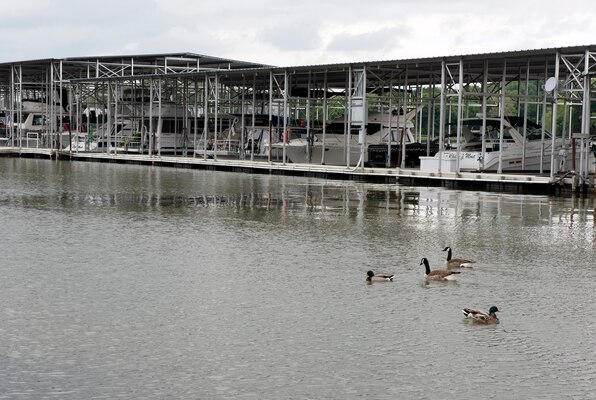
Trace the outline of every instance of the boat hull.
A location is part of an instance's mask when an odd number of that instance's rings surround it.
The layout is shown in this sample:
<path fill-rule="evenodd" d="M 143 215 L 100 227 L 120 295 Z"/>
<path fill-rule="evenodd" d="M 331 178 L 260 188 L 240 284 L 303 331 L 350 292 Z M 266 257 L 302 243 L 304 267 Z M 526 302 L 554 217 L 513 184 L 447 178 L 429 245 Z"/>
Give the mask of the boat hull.
<path fill-rule="evenodd" d="M 463 151 L 459 152 L 451 150 L 441 152 L 441 170 L 445 172 L 456 172 L 459 165 L 459 171 L 498 172 L 501 164 L 500 170 L 506 172 L 517 172 L 521 171 L 534 172 L 544 172 L 553 170 L 555 173 L 564 170 L 570 170 L 572 167 L 572 161 L 570 156 L 557 150 L 552 158 L 552 151 L 542 152 L 536 149 L 529 149 L 523 158 L 520 151 L 505 151 L 501 152 L 495 151 L 487 153 Z M 422 157 L 421 168 L 423 170 L 437 171 L 439 163 L 439 153 L 432 157 Z M 588 153 L 588 166 L 593 165 L 594 161 L 594 157 L 593 153 Z M 579 154 L 576 154 L 576 165 L 578 165 L 580 160 Z"/>
<path fill-rule="evenodd" d="M 288 161 L 294 163 L 322 163 L 328 165 L 335 165 L 356 166 L 360 160 L 361 150 L 360 146 L 356 145 L 349 148 L 349 164 L 348 161 L 348 149 L 343 147 L 331 146 L 325 146 L 323 150 L 323 146 L 317 145 L 311 147 L 310 152 L 310 158 L 308 152 L 308 148 L 306 144 L 300 145 L 293 143 L 289 143 L 285 145 L 286 156 Z M 368 158 L 367 149 L 365 146 L 364 151 L 364 164 L 368 163 Z M 283 153 L 284 144 L 277 144 L 276 148 Z M 323 151 L 324 151 L 324 160 L 323 157 Z"/>

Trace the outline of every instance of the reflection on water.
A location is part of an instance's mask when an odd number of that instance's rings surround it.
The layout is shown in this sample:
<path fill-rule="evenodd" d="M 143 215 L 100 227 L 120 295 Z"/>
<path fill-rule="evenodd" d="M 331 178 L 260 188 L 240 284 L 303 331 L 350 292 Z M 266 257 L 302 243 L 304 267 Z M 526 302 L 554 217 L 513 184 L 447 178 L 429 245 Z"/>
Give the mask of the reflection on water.
<path fill-rule="evenodd" d="M 0 158 L 0 221 L 3 231 L 0 294 L 0 392 L 7 398 L 51 399 L 110 398 L 413 398 L 446 399 L 590 398 L 596 376 L 596 319 L 590 311 L 594 278 L 594 199 L 562 198 L 372 184 L 304 178 L 134 166 Z M 455 283 L 425 282 L 420 259 L 427 256 L 433 268 L 443 267 L 445 245 L 453 247 L 455 255 L 477 260 L 474 268 L 462 272 Z M 486 308 L 498 305 L 502 324 L 489 327 L 466 324 L 461 307 Z M 366 285 L 365 274 L 368 269 L 396 273 L 395 282 Z"/>

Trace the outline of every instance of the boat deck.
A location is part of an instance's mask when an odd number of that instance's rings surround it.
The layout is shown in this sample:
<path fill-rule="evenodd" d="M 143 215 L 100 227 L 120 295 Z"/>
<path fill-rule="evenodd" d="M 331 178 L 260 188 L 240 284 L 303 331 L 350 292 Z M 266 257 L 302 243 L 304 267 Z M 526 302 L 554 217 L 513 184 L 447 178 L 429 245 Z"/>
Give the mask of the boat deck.
<path fill-rule="evenodd" d="M 190 168 L 250 173 L 261 173 L 362 181 L 434 186 L 520 193 L 553 194 L 567 194 L 580 191 L 584 194 L 594 194 L 593 177 L 591 182 L 580 184 L 575 176 L 569 173 L 552 178 L 547 174 L 523 173 L 438 172 L 422 171 L 416 168 L 387 168 L 351 167 L 331 165 L 284 163 L 280 161 L 256 161 L 233 159 L 206 159 L 198 157 L 166 156 L 135 154 L 122 154 L 87 152 L 69 152 L 44 149 L 31 149 L 3 147 L 0 151 L 0 156 L 11 157 L 36 158 L 146 165 L 180 168 Z"/>

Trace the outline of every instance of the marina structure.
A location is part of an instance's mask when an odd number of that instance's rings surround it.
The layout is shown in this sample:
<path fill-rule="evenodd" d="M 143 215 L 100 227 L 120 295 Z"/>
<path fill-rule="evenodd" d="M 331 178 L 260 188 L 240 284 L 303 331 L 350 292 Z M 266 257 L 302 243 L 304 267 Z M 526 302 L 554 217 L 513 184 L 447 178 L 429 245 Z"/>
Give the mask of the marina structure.
<path fill-rule="evenodd" d="M 348 176 L 352 178 L 431 180 L 451 185 L 509 181 L 522 186 L 538 182 L 545 185 L 569 185 L 586 189 L 594 186 L 596 45 L 411 59 L 287 67 L 280 67 L 189 53 L 85 57 L 7 62 L 0 64 L 0 148 L 3 154 L 34 154 L 79 159 L 113 160 L 156 164 L 171 159 L 174 164 L 193 164 L 216 169 L 253 170 Z"/>

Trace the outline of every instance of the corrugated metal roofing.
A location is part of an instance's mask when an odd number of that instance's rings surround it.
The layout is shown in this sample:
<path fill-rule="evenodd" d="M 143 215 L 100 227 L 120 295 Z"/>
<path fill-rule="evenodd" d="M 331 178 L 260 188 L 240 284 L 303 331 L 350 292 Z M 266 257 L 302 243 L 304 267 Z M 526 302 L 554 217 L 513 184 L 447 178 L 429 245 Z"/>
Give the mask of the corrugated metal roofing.
<path fill-rule="evenodd" d="M 579 46 L 561 47 L 441 56 L 377 61 L 353 62 L 281 67 L 191 53 L 175 53 L 73 57 L 57 59 L 44 59 L 4 63 L 0 63 L 0 80 L 8 83 L 12 65 L 20 65 L 24 73 L 34 75 L 46 70 L 50 63 L 62 61 L 66 73 L 71 75 L 71 79 L 94 80 L 93 76 L 86 78 L 84 64 L 98 63 L 129 63 L 135 67 L 135 77 L 140 77 L 157 75 L 148 68 L 143 71 L 143 65 L 166 64 L 173 68 L 180 67 L 179 76 L 210 74 L 214 68 L 223 80 L 238 83 L 240 78 L 258 76 L 263 86 L 267 86 L 269 70 L 275 73 L 289 72 L 292 77 L 292 85 L 305 87 L 313 75 L 320 81 L 320 75 L 326 74 L 329 86 L 345 86 L 347 72 L 350 67 L 365 67 L 372 74 L 378 74 L 381 79 L 403 79 L 407 68 L 409 79 L 416 79 L 419 84 L 436 83 L 440 72 L 441 62 L 457 63 L 462 59 L 467 74 L 482 74 L 486 63 L 490 75 L 503 74 L 517 74 L 529 65 L 531 75 L 544 76 L 546 65 L 553 74 L 554 62 L 557 53 L 564 55 L 583 54 L 587 52 L 596 52 L 596 45 L 583 45 Z M 183 70 L 183 67 L 196 61 L 206 70 L 197 72 Z M 121 76 L 109 76 L 109 79 L 128 79 L 132 76 Z M 504 60 L 507 60 L 507 70 L 504 72 Z"/>

